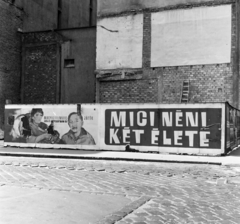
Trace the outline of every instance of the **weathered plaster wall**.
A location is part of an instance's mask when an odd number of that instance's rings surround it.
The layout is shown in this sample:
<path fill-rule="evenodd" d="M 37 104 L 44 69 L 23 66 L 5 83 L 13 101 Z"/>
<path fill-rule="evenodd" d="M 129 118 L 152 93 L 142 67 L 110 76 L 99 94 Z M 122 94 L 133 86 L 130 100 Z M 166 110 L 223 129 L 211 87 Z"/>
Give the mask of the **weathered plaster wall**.
<path fill-rule="evenodd" d="M 231 59 L 231 30 L 232 26 L 231 19 L 232 16 L 231 5 L 221 5 L 223 6 L 207 7 L 198 7 L 188 10 L 184 9 L 172 10 L 161 12 L 156 12 L 151 15 L 152 19 L 151 24 L 152 24 L 151 43 L 151 67 L 161 67 L 172 66 L 193 65 L 230 63 Z"/>
<path fill-rule="evenodd" d="M 128 68 L 142 68 L 142 52 L 143 30 L 143 17 L 142 13 L 137 15 L 133 15 L 122 17 L 106 18 L 98 20 L 97 33 L 97 69 L 105 69 Z"/>
<path fill-rule="evenodd" d="M 152 13 L 177 10 L 190 10 L 196 7 L 203 7 L 203 1 L 198 1 L 200 4 L 189 5 L 183 5 L 179 8 L 179 4 L 169 8 L 157 8 L 153 10 L 146 10 L 135 12 L 136 11 L 120 14 L 99 16 L 98 21 L 101 21 L 105 16 L 110 19 L 120 16 L 125 16 L 143 13 L 143 21 L 142 68 L 135 69 L 131 68 L 113 69 L 101 69 L 97 70 L 97 78 L 98 82 L 97 89 L 97 102 L 147 102 L 172 103 L 180 103 L 182 82 L 185 80 L 190 80 L 190 90 L 189 103 L 206 102 L 220 102 L 229 101 L 232 105 L 237 105 L 238 96 L 235 88 L 233 88 L 234 83 L 238 86 L 238 62 L 237 50 L 238 46 L 237 37 L 239 35 L 237 27 L 238 18 L 236 13 L 237 7 L 234 1 L 216 0 L 208 3 L 207 7 L 212 7 L 213 9 L 218 5 L 224 5 L 228 2 L 232 10 L 231 17 L 231 27 L 227 30 L 230 39 L 228 43 L 230 42 L 228 54 L 228 63 L 219 63 L 194 65 L 155 67 L 151 67 L 152 41 Z M 215 37 L 208 42 L 214 42 Z M 180 0 L 179 2 L 184 2 Z"/>

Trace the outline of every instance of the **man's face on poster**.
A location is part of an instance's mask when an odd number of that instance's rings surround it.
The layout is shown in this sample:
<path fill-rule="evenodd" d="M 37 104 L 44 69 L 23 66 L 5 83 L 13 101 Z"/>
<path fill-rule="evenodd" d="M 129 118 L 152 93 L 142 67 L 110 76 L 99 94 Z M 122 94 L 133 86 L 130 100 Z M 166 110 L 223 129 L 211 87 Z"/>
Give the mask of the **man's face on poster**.
<path fill-rule="evenodd" d="M 72 116 L 70 117 L 68 123 L 69 121 L 69 126 L 71 130 L 75 133 L 80 132 L 82 127 L 83 123 L 82 119 L 76 114 L 72 114 L 74 115 L 70 115 Z"/>

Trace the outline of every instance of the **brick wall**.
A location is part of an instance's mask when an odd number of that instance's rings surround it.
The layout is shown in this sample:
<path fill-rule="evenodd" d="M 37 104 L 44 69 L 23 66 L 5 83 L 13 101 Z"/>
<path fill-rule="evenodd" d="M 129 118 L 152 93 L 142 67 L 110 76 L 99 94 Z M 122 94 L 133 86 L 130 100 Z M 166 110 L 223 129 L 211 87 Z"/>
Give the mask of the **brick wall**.
<path fill-rule="evenodd" d="M 22 95 L 23 103 L 28 104 L 50 104 L 57 103 L 57 92 L 59 65 L 59 47 L 58 43 L 61 38 L 56 33 L 52 32 L 38 32 L 34 33 L 27 33 L 23 34 L 23 72 Z"/>
<path fill-rule="evenodd" d="M 141 80 L 131 80 L 106 82 L 102 82 L 100 86 L 100 102 L 103 103 L 148 103 L 152 102 L 153 103 L 157 101 L 157 81 L 153 79 L 149 80 L 150 79 L 143 79 Z"/>
<path fill-rule="evenodd" d="M 0 19 L 1 23 L 0 28 L 0 128 L 3 128 L 4 120 L 4 108 L 6 99 L 12 100 L 12 103 L 20 103 L 20 92 L 21 70 L 21 34 L 17 32 L 18 28 L 22 29 L 22 22 L 23 14 L 21 10 L 13 5 L 9 4 L 7 0 L 0 0 Z"/>
<path fill-rule="evenodd" d="M 154 70 L 150 70 L 148 71 L 150 75 L 156 74 L 159 78 L 161 83 L 160 90 L 158 94 L 162 95 L 160 103 L 180 103 L 182 82 L 185 80 L 190 80 L 190 88 L 189 101 L 190 103 L 213 102 L 223 102 L 228 101 L 232 104 L 232 75 L 230 66 L 226 64 L 219 65 L 207 65 L 185 66 L 175 67 L 157 68 Z"/>
<path fill-rule="evenodd" d="M 96 71 L 98 83 L 97 94 L 96 99 L 101 103 L 130 103 L 135 102 L 139 103 L 143 102 L 156 103 L 180 103 L 182 83 L 185 80 L 190 80 L 190 90 L 189 101 L 190 103 L 213 102 L 223 102 L 227 101 L 231 104 L 233 104 L 233 64 L 236 53 L 236 7 L 234 3 L 232 3 L 232 57 L 231 64 L 196 65 L 190 66 L 183 66 L 156 68 L 150 68 L 151 42 L 151 13 L 149 10 L 143 11 L 144 15 L 143 34 L 143 68 L 137 71 L 133 71 L 127 69 L 108 71 L 106 70 Z M 128 76 L 122 76 L 121 73 L 132 73 L 131 80 L 129 80 Z M 141 73 L 141 78 L 140 76 L 136 73 Z M 173 6 L 171 9 L 175 9 Z"/>

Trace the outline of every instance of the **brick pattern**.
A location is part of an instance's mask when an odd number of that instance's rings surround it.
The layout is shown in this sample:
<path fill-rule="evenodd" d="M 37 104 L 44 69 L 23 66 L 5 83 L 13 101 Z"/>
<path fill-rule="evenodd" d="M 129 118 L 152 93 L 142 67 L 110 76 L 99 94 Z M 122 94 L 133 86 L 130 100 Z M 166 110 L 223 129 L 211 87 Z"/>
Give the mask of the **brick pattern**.
<path fill-rule="evenodd" d="M 43 43 L 41 44 L 52 42 L 57 42 L 62 40 L 62 39 L 61 35 L 56 32 L 48 31 L 44 32 L 37 32 L 25 33 L 22 37 L 22 41 L 23 45 L 30 44 L 38 44 Z"/>
<path fill-rule="evenodd" d="M 156 95 L 157 87 L 157 81 L 155 80 L 141 79 L 143 80 L 136 80 L 118 81 L 104 82 L 100 82 L 100 102 L 103 103 L 147 103 L 151 102 L 153 103 L 157 101 L 157 93 Z"/>
<path fill-rule="evenodd" d="M 231 69 L 228 64 L 222 64 L 220 65 L 208 65 L 200 66 L 202 65 L 192 66 L 170 67 L 163 68 L 149 69 L 148 72 L 149 76 L 156 74 L 162 82 L 162 88 L 159 94 L 162 94 L 162 103 L 180 103 L 182 83 L 185 80 L 190 80 L 190 88 L 189 103 L 215 102 L 223 102 L 228 101 L 232 104 L 232 76 Z"/>
<path fill-rule="evenodd" d="M 190 88 L 189 103 L 217 102 L 223 102 L 228 101 L 231 105 L 233 102 L 233 82 L 232 75 L 233 77 L 232 69 L 232 64 L 218 64 L 214 65 L 202 65 L 186 66 L 172 67 L 154 68 L 144 69 L 144 75 L 150 79 L 154 76 L 154 80 L 159 79 L 163 85 L 159 86 L 160 91 L 156 94 L 162 95 L 160 103 L 180 103 L 182 83 L 185 79 L 190 81 Z"/>
<path fill-rule="evenodd" d="M 56 103 L 57 74 L 57 44 L 50 44 L 52 45 L 47 45 L 28 47 L 25 48 L 24 59 L 25 57 L 24 64 L 24 83 L 23 98 L 25 104 L 41 104 Z"/>
<path fill-rule="evenodd" d="M 233 64 L 236 53 L 236 8 L 235 4 L 232 4 L 232 59 L 230 64 L 197 65 L 187 66 L 156 68 L 150 68 L 151 42 L 151 12 L 144 12 L 143 37 L 143 67 L 142 69 L 143 73 L 142 80 L 133 80 L 129 81 L 123 78 L 122 80 L 109 81 L 110 77 L 105 79 L 105 81 L 100 81 L 99 94 L 100 95 L 99 100 L 100 103 L 130 103 L 134 102 L 139 103 L 143 102 L 168 103 L 180 103 L 182 83 L 186 79 L 190 80 L 190 96 L 189 103 L 216 102 L 223 102 L 227 101 L 231 104 L 233 104 Z M 149 83 L 151 79 L 152 85 L 149 85 Z M 143 83 L 140 86 L 139 83 Z"/>
<path fill-rule="evenodd" d="M 238 224 L 240 219 L 240 214 L 239 210 L 240 202 L 239 182 L 229 183 L 229 180 L 237 180 L 240 176 L 240 172 L 229 167 L 204 164 L 156 163 L 138 162 L 81 160 L 36 158 L 16 157 L 18 158 L 4 156 L 0 158 L 0 188 L 3 193 L 6 188 L 18 187 L 39 191 L 49 190 L 54 191 L 65 192 L 66 194 L 81 193 L 123 196 L 131 200 L 129 204 L 114 212 L 98 222 L 98 224 L 108 224 L 112 223 L 119 224 L 138 224 L 143 223 L 148 224 L 159 223 L 210 223 L 225 224 L 227 223 Z"/>
<path fill-rule="evenodd" d="M 21 77 L 20 73 L 21 69 L 21 35 L 17 32 L 18 28 L 22 28 L 22 21 L 23 15 L 22 11 L 17 8 L 13 5 L 9 5 L 7 1 L 0 0 L 0 19 L 1 23 L 0 30 L 0 65 L 0 128 L 4 128 L 4 108 L 6 100 L 7 99 L 11 100 L 14 104 L 20 103 L 20 85 Z"/>

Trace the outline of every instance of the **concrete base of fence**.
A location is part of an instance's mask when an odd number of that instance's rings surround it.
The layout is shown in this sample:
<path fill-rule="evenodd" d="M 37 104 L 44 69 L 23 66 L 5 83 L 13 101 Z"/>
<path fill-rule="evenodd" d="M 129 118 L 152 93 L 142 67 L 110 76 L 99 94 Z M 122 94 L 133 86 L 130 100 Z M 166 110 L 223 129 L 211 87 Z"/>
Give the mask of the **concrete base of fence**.
<path fill-rule="evenodd" d="M 98 151 L 76 150 L 62 150 L 53 149 L 29 148 L 7 147 L 3 147 L 0 140 L 0 156 L 17 156 L 36 157 L 55 158 L 76 159 L 107 160 L 123 160 L 127 161 L 158 162 L 164 162 L 185 163 L 208 164 L 219 165 L 223 165 L 240 164 L 240 148 L 237 148 L 228 155 L 226 156 L 213 156 L 181 155 L 163 154 L 153 153 L 133 152 L 111 151 Z"/>

